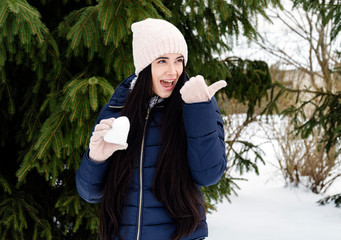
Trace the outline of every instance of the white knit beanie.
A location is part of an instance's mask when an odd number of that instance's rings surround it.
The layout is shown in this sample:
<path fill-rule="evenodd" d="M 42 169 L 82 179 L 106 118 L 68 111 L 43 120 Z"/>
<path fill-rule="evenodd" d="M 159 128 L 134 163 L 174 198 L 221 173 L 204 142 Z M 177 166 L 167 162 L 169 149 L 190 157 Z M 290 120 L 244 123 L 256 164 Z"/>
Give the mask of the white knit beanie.
<path fill-rule="evenodd" d="M 137 75 L 146 67 L 150 64 L 157 58 L 165 54 L 174 53 L 178 53 L 183 55 L 184 59 L 184 64 L 187 65 L 188 55 L 187 44 L 181 32 L 172 24 L 164 20 L 158 19 L 153 19 L 149 18 L 139 22 L 133 23 L 131 27 L 133 34 L 133 55 L 135 70 L 135 74 Z"/>

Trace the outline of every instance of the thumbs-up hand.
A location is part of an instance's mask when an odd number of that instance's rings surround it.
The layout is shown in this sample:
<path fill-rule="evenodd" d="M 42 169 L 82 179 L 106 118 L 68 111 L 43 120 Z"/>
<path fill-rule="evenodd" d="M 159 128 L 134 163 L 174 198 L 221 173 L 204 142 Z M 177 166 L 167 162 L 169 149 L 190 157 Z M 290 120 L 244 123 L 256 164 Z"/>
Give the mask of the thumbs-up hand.
<path fill-rule="evenodd" d="M 180 90 L 180 93 L 184 102 L 187 103 L 191 103 L 202 102 L 210 100 L 218 90 L 219 90 L 227 85 L 226 81 L 222 80 L 216 82 L 209 86 L 207 86 L 204 79 L 202 75 L 198 75 L 195 77 L 191 77 L 184 85 Z"/>

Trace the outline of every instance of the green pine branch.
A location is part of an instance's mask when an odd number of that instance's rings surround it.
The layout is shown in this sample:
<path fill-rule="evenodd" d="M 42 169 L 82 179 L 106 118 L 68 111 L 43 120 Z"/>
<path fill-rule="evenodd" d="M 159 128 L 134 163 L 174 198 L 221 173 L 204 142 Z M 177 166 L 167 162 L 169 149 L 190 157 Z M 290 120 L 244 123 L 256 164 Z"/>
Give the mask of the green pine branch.
<path fill-rule="evenodd" d="M 88 60 L 91 61 L 94 57 L 96 52 L 98 52 L 100 47 L 101 36 L 100 32 L 96 31 L 99 27 L 99 23 L 97 19 L 97 7 L 89 6 L 71 13 L 69 17 L 63 22 L 59 25 L 60 34 L 66 34 L 66 39 L 70 41 L 67 51 L 66 56 L 68 57 L 73 54 L 77 56 L 80 55 L 84 47 L 89 51 L 88 56 Z M 74 24 L 71 27 L 70 24 Z"/>
<path fill-rule="evenodd" d="M 224 90 L 224 91 L 229 99 L 233 98 L 234 99 L 238 100 L 238 102 L 248 105 L 247 118 L 248 119 L 252 118 L 256 107 L 260 107 L 263 99 L 269 99 L 269 91 L 274 87 L 272 83 L 271 76 L 267 64 L 263 61 L 259 61 L 243 60 L 239 58 L 234 57 L 230 57 L 222 61 L 226 64 L 230 74 L 226 76 L 226 80 L 228 85 Z"/>
<path fill-rule="evenodd" d="M 325 141 L 325 149 L 328 153 L 333 146 L 338 146 L 341 135 L 341 107 L 340 102 L 341 96 L 341 92 L 333 93 L 329 91 L 315 91 L 307 89 L 293 89 L 287 88 L 279 83 L 275 83 L 273 88 L 279 88 L 280 90 L 277 95 L 271 95 L 270 102 L 264 109 L 264 111 L 268 111 L 272 107 L 271 103 L 276 102 L 279 97 L 290 92 L 296 94 L 296 105 L 292 105 L 288 108 L 283 110 L 280 114 L 294 117 L 293 118 L 292 123 L 294 127 L 294 131 L 296 135 L 300 135 L 302 138 L 306 138 L 316 133 L 321 134 L 321 143 Z M 303 94 L 303 93 L 312 95 L 308 100 L 300 101 L 299 95 Z M 306 107 L 312 107 L 313 111 L 307 117 L 306 112 Z M 339 149 L 337 153 L 341 154 L 341 149 Z"/>
<path fill-rule="evenodd" d="M 340 194 L 336 194 L 334 195 L 328 196 L 318 201 L 319 204 L 322 205 L 330 204 L 330 203 L 334 202 L 335 206 L 339 208 L 341 207 L 341 192 Z"/>
<path fill-rule="evenodd" d="M 11 194 L 12 192 L 11 188 L 7 180 L 1 175 L 0 176 L 0 185 L 3 189 L 5 194 L 6 193 Z"/>
<path fill-rule="evenodd" d="M 65 229 L 65 230 L 70 230 L 73 232 L 77 232 L 81 224 L 86 223 L 86 228 L 93 232 L 93 233 L 97 231 L 99 224 L 99 205 L 95 205 L 87 203 L 79 197 L 78 193 L 74 192 L 67 192 L 59 198 L 55 206 L 59 210 L 61 214 L 70 217 L 75 217 L 74 224 L 71 229 Z"/>
<path fill-rule="evenodd" d="M 217 184 L 207 187 L 202 187 L 201 190 L 204 199 L 206 211 L 210 213 L 217 210 L 216 209 L 215 204 L 221 202 L 226 199 L 230 202 L 231 202 L 230 197 L 232 195 L 238 196 L 237 191 L 238 190 L 240 189 L 236 181 L 244 180 L 246 179 L 238 178 L 234 178 L 226 173 L 225 173 Z"/>
<path fill-rule="evenodd" d="M 64 165 L 64 159 L 69 157 L 69 154 L 73 151 L 69 150 L 74 147 L 80 148 L 84 150 L 90 136 L 93 124 L 92 113 L 98 113 L 99 107 L 104 105 L 108 100 L 114 90 L 111 85 L 105 78 L 101 77 L 81 78 L 76 76 L 76 79 L 70 81 L 62 90 L 64 99 L 57 110 L 56 108 L 42 125 L 40 132 L 31 150 L 27 153 L 21 166 L 17 172 L 19 182 L 23 181 L 28 172 L 35 168 L 40 172 L 45 174 L 47 180 L 54 184 L 58 177 L 59 173 L 63 171 Z M 68 166 L 76 169 L 78 162 L 70 159 L 66 161 Z M 70 135 L 68 129 L 74 128 L 74 132 Z M 49 102 L 45 102 L 43 110 L 45 110 Z"/>
<path fill-rule="evenodd" d="M 28 228 L 28 220 L 33 220 L 35 223 L 34 231 L 40 232 L 38 237 L 37 235 L 32 239 L 41 239 L 44 235 L 44 239 L 52 239 L 51 227 L 47 220 L 43 219 L 39 217 L 39 211 L 35 205 L 34 201 L 28 194 L 21 192 L 16 192 L 9 196 L 8 196 L 0 202 L 0 232 L 2 233 L 1 237 L 9 239 L 11 235 L 23 240 L 25 239 L 25 232 Z"/>

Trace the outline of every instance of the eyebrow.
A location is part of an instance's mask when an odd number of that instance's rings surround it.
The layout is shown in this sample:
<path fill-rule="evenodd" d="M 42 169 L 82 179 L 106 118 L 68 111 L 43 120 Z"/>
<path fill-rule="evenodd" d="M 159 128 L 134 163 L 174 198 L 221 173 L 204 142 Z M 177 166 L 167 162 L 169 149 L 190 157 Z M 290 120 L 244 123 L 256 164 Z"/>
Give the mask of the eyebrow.
<path fill-rule="evenodd" d="M 170 58 L 167 57 L 160 57 L 155 60 L 168 59 Z M 176 59 L 184 58 L 182 55 L 180 57 L 179 55 Z"/>

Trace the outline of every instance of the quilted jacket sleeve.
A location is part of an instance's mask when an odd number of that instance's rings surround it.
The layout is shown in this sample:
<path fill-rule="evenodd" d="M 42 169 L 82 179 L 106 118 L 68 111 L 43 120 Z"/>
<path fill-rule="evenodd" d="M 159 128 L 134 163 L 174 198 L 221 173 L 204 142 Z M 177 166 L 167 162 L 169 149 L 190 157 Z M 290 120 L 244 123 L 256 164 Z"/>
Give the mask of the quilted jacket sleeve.
<path fill-rule="evenodd" d="M 207 186 L 215 184 L 219 181 L 226 168 L 226 158 L 223 123 L 220 111 L 214 96 L 211 101 L 188 104 L 184 104 L 183 110 L 184 122 L 187 134 L 188 152 L 188 164 L 194 181 L 201 186 Z"/>
<path fill-rule="evenodd" d="M 84 154 L 79 168 L 76 174 L 76 182 L 77 190 L 80 196 L 86 201 L 92 203 L 97 203 L 101 201 L 102 196 L 104 188 L 104 179 L 108 168 L 110 163 L 110 159 L 104 162 L 98 163 L 90 160 L 88 153 L 88 149 Z"/>

